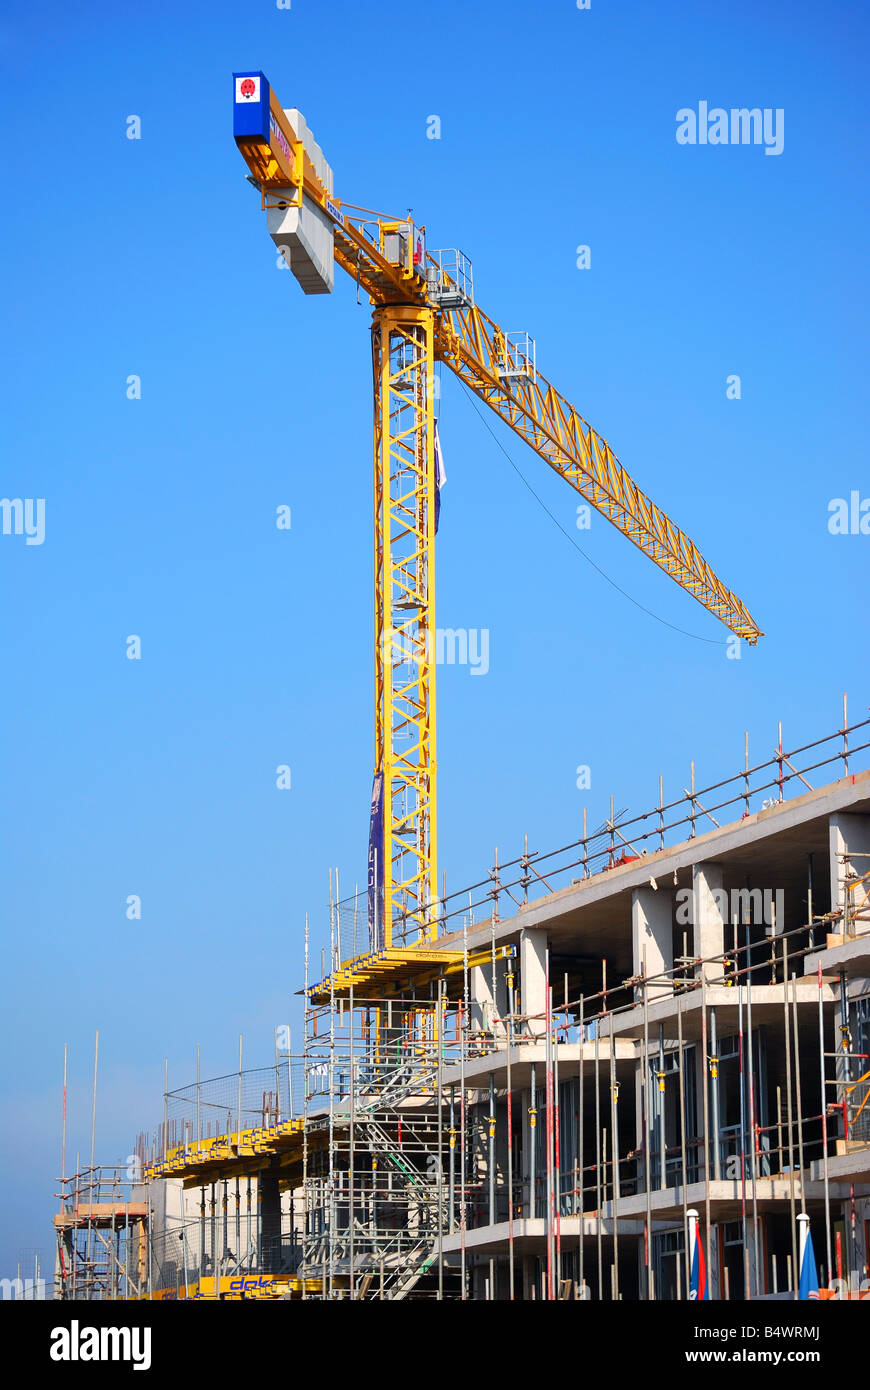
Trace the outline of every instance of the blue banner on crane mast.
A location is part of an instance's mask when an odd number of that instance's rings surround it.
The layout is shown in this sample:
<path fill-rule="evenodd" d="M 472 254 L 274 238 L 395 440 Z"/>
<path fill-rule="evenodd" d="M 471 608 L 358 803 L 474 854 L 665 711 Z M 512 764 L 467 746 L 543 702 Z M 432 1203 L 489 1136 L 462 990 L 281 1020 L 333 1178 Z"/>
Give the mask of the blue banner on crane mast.
<path fill-rule="evenodd" d="M 434 426 L 434 470 L 435 474 L 434 485 L 434 528 L 436 535 L 439 528 L 441 504 L 441 488 L 446 482 L 446 472 L 444 467 L 437 421 Z"/>
<path fill-rule="evenodd" d="M 384 848 L 384 774 L 376 771 L 373 781 L 370 818 L 368 869 L 368 914 L 370 950 L 379 950 L 385 947 L 384 918 L 383 866 Z"/>

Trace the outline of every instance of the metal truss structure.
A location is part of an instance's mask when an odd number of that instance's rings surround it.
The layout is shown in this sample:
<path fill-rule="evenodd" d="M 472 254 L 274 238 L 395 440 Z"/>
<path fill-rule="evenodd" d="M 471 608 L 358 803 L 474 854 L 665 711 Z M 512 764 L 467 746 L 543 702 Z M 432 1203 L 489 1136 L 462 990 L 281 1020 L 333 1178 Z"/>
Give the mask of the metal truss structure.
<path fill-rule="evenodd" d="M 409 936 L 422 942 L 437 931 L 433 908 L 437 898 L 435 833 L 436 815 L 434 552 L 435 529 L 434 422 L 432 393 L 434 312 L 428 308 L 389 307 L 375 310 L 372 332 L 374 396 L 375 633 L 376 775 L 382 776 L 382 837 L 380 864 L 374 862 L 372 892 L 378 906 L 377 934 L 381 945 L 403 944 Z"/>
<path fill-rule="evenodd" d="M 440 360 L 547 463 L 658 566 L 739 637 L 754 644 L 761 634 L 743 603 L 719 579 L 695 545 L 634 482 L 606 442 L 538 371 L 535 344 L 527 333 L 506 333 L 475 304 L 470 264 L 461 251 L 426 252 L 424 228 L 345 203 L 332 195 L 332 174 L 299 111 L 283 109 L 262 73 L 236 74 L 236 142 L 275 227 L 287 217 L 308 218 L 308 229 L 296 246 L 306 268 L 297 275 L 307 294 L 332 289 L 332 258 L 369 296 L 373 306 L 375 559 L 376 735 L 369 892 L 372 945 L 379 948 L 428 942 L 434 934 L 437 875 L 434 571 L 436 489 L 432 367 Z"/>
<path fill-rule="evenodd" d="M 310 1012 L 309 1021 L 315 1030 L 306 1047 L 310 1095 L 307 1129 L 311 1141 L 322 1140 L 305 1161 L 306 1254 L 301 1272 L 306 1288 L 325 1299 L 391 1299 L 442 1297 L 456 1285 L 456 1274 L 445 1267 L 442 1244 L 449 1226 L 448 1195 L 452 1135 L 445 1106 L 446 1078 L 458 1065 L 460 1043 L 453 1014 L 451 1036 L 444 1034 L 449 1021 L 440 987 L 435 998 L 368 1001 L 362 1009 L 339 1011 L 329 1006 Z"/>

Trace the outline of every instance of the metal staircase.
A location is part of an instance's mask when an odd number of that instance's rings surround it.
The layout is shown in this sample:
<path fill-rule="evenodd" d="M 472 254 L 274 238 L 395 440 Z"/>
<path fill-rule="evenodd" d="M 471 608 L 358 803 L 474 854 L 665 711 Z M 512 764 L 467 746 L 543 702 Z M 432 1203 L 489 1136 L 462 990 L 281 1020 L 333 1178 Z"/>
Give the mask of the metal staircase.
<path fill-rule="evenodd" d="M 328 1120 L 329 1142 L 320 1149 L 305 1195 L 311 1226 L 316 1232 L 305 1249 L 304 1268 L 309 1277 L 321 1279 L 325 1297 L 399 1300 L 433 1296 L 432 1281 L 426 1277 L 437 1263 L 439 1232 L 447 1230 L 446 1192 L 447 1122 L 443 1116 L 439 1127 L 440 1075 L 437 1045 L 409 1036 L 401 1024 L 387 1038 L 381 1028 L 372 1047 L 341 1063 L 343 1074 L 351 1079 L 338 1109 L 334 1104 Z M 333 1044 L 333 1067 L 338 1053 Z"/>

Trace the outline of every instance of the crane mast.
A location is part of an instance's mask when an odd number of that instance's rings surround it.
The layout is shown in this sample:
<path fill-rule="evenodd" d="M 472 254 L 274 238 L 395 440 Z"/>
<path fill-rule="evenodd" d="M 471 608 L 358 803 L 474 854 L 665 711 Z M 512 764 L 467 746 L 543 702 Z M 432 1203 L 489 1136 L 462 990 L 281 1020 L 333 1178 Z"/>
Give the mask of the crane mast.
<path fill-rule="evenodd" d="M 548 464 L 653 561 L 738 636 L 753 645 L 762 634 L 743 603 L 720 580 L 692 542 L 635 483 L 604 440 L 538 370 L 534 344 L 527 334 L 506 333 L 475 304 L 469 263 L 461 252 L 426 253 L 424 228 L 343 202 L 332 194 L 332 172 L 299 110 L 282 108 L 262 72 L 234 73 L 234 135 L 266 212 L 268 231 L 306 293 L 330 293 L 336 263 L 369 295 L 373 307 L 374 469 L 375 759 L 369 854 L 369 927 L 373 952 L 433 942 L 437 935 L 437 838 L 435 676 L 436 648 L 434 570 L 436 498 L 434 363 L 441 360 Z"/>
<path fill-rule="evenodd" d="M 381 836 L 375 833 L 370 870 L 377 909 L 373 914 L 380 948 L 430 939 L 438 931 L 434 908 L 437 897 L 435 667 L 436 654 L 434 568 L 435 533 L 434 412 L 433 407 L 434 311 L 429 307 L 387 306 L 374 309 L 372 331 L 374 401 L 375 697 L 375 781 L 382 804 L 373 811 L 381 820 Z"/>

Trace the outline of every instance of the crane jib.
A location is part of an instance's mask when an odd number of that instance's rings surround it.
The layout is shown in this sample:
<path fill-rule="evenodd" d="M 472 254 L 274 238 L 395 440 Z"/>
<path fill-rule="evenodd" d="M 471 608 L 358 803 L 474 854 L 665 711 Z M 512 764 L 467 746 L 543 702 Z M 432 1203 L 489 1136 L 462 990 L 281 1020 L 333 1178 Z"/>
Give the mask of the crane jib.
<path fill-rule="evenodd" d="M 438 936 L 437 822 L 435 544 L 443 471 L 436 431 L 436 361 L 440 361 L 576 491 L 682 588 L 741 639 L 753 644 L 762 634 L 741 601 L 721 582 L 693 542 L 634 482 L 606 442 L 538 370 L 535 341 L 526 331 L 505 331 L 478 307 L 470 259 L 458 248 L 429 251 L 424 227 L 407 217 L 389 217 L 335 197 L 332 170 L 299 109 L 283 108 L 262 72 L 234 72 L 234 138 L 260 194 L 270 236 L 305 294 L 330 293 L 337 263 L 370 298 L 374 401 L 375 711 L 374 778 L 370 808 L 368 889 L 369 945 L 376 955 L 398 948 L 431 946 Z"/>

